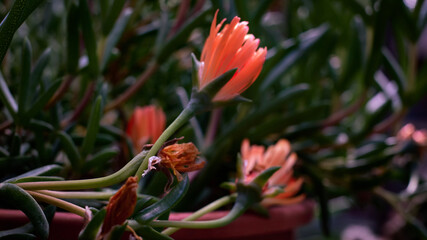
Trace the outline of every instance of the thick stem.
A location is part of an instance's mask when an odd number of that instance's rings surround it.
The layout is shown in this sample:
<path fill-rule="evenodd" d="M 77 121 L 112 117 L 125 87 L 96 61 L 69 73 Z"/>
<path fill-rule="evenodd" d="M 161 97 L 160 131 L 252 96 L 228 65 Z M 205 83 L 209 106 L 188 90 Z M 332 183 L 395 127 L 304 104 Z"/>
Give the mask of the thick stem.
<path fill-rule="evenodd" d="M 244 213 L 249 206 L 246 204 L 242 204 L 237 201 L 233 207 L 227 215 L 219 219 L 206 221 L 176 221 L 158 220 L 150 222 L 150 226 L 155 227 L 165 227 L 186 228 L 198 229 L 205 228 L 216 228 L 224 226 L 230 223 L 236 219 Z"/>
<path fill-rule="evenodd" d="M 374 126 L 372 133 L 373 134 L 383 133 L 391 127 L 392 127 L 401 120 L 403 119 L 407 112 L 407 110 L 405 107 L 398 112 L 395 113 L 381 122 Z"/>
<path fill-rule="evenodd" d="M 358 110 L 362 107 L 364 102 L 365 102 L 367 95 L 366 91 L 365 90 L 355 103 L 351 105 L 347 108 L 340 110 L 334 113 L 329 117 L 322 122 L 322 125 L 324 128 L 330 126 L 335 125 L 348 116 L 352 114 Z"/>
<path fill-rule="evenodd" d="M 196 118 L 197 117 L 193 117 L 189 120 L 194 132 L 196 140 L 197 146 L 203 146 L 203 140 L 204 138 L 203 133 L 199 124 Z M 176 92 L 180 100 L 183 107 L 187 106 L 189 102 L 187 95 L 184 88 L 180 87 L 179 86 L 176 90 Z"/>
<path fill-rule="evenodd" d="M 235 201 L 237 194 L 231 194 L 233 195 L 225 196 L 209 204 L 195 212 L 189 216 L 183 219 L 183 221 L 191 221 L 196 220 L 206 214 L 216 210 L 217 209 L 221 207 L 234 201 Z M 164 234 L 169 235 L 170 235 L 179 230 L 179 228 L 170 227 L 161 232 Z"/>
<path fill-rule="evenodd" d="M 62 97 L 68 89 L 74 78 L 74 76 L 70 75 L 66 75 L 60 86 L 57 91 L 56 91 L 52 97 L 48 102 L 45 107 L 45 109 L 48 109 L 54 105 L 58 100 L 62 98 Z"/>
<path fill-rule="evenodd" d="M 104 200 L 108 200 L 117 192 L 115 191 L 102 192 L 90 191 L 62 191 L 42 190 L 34 190 L 34 192 L 38 192 L 39 193 L 57 198 L 64 199 L 91 199 Z M 155 199 L 156 198 L 148 195 L 140 194 L 138 194 L 137 197 L 140 198 L 151 198 Z"/>
<path fill-rule="evenodd" d="M 180 114 L 169 126 L 162 134 L 155 143 L 150 150 L 146 156 L 144 160 L 138 169 L 135 175 L 138 179 L 138 181 L 141 177 L 144 171 L 148 168 L 149 158 L 157 154 L 157 153 L 161 147 L 169 138 L 174 133 L 185 123 L 193 116 L 194 116 L 194 112 L 193 108 L 191 104 L 189 104 Z"/>
<path fill-rule="evenodd" d="M 56 206 L 69 212 L 71 212 L 83 217 L 84 217 L 85 213 L 85 209 L 82 208 L 66 201 L 42 194 L 38 192 L 31 191 L 27 191 L 28 193 L 38 200 L 52 205 Z"/>
<path fill-rule="evenodd" d="M 212 112 L 207 131 L 203 147 L 206 148 L 210 146 L 214 140 L 215 139 L 222 113 L 222 109 L 214 109 Z"/>
<path fill-rule="evenodd" d="M 105 187 L 121 182 L 125 180 L 135 172 L 135 168 L 140 165 L 147 153 L 147 151 L 142 151 L 137 155 L 127 164 L 123 168 L 111 175 L 99 178 L 91 179 L 77 180 L 57 181 L 37 182 L 33 182 L 17 183 L 17 185 L 27 190 L 37 190 L 41 189 L 50 190 L 68 190 L 85 189 Z"/>
<path fill-rule="evenodd" d="M 99 192 L 87 191 L 85 192 L 81 191 L 67 192 L 61 191 L 41 190 L 34 190 L 34 192 L 36 192 L 53 197 L 57 198 L 66 199 L 92 199 L 107 200 L 112 196 L 116 193 L 114 192 Z"/>
<path fill-rule="evenodd" d="M 90 82 L 82 99 L 82 100 L 76 108 L 76 109 L 70 118 L 66 119 L 61 122 L 61 127 L 64 128 L 69 124 L 73 122 L 79 118 L 79 117 L 90 101 L 91 98 L 95 90 L 95 82 L 93 81 L 91 82 Z"/>

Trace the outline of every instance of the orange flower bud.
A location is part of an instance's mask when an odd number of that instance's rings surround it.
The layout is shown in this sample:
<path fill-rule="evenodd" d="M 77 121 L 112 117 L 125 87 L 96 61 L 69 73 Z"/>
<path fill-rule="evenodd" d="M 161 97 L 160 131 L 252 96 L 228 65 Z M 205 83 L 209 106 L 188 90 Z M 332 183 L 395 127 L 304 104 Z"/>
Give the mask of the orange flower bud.
<path fill-rule="evenodd" d="M 152 105 L 142 107 L 136 107 L 129 121 L 127 126 L 126 133 L 131 139 L 134 147 L 134 151 L 137 152 L 141 151 L 143 146 L 148 143 L 154 143 L 159 137 L 165 129 L 166 121 L 166 117 L 164 112 L 160 109 Z"/>
<path fill-rule="evenodd" d="M 134 210 L 137 200 L 137 189 L 138 185 L 136 177 L 129 177 L 126 182 L 110 199 L 108 204 L 106 208 L 106 215 L 103 223 L 101 232 L 100 236 L 104 236 L 116 225 L 120 225 L 124 223 L 127 218 L 131 216 Z"/>
<path fill-rule="evenodd" d="M 303 200 L 305 196 L 303 195 L 295 196 L 300 189 L 303 183 L 303 178 L 294 179 L 293 174 L 293 167 L 296 162 L 297 158 L 296 154 L 291 152 L 291 146 L 288 140 L 283 139 L 279 140 L 276 144 L 271 146 L 265 151 L 265 147 L 256 145 L 250 146 L 249 139 L 245 139 L 242 143 L 241 149 L 241 153 L 243 164 L 244 177 L 243 181 L 247 183 L 251 182 L 255 177 L 263 171 L 271 167 L 282 167 L 272 175 L 268 181 L 263 191 L 265 194 L 269 194 L 274 187 L 278 187 L 283 189 L 283 193 L 278 194 L 273 198 L 266 198 L 260 203 L 266 206 L 281 204 L 289 204 L 298 202 Z"/>
<path fill-rule="evenodd" d="M 196 162 L 197 158 L 198 158 L 199 152 L 196 146 L 192 143 L 184 143 L 182 144 L 173 144 L 165 147 L 160 151 L 158 155 L 161 159 L 160 164 L 164 167 L 171 169 L 177 177 L 179 181 L 183 179 L 181 175 L 180 172 L 189 172 L 201 169 L 204 166 L 205 162 Z"/>
<path fill-rule="evenodd" d="M 214 18 L 211 26 L 210 33 L 205 43 L 201 56 L 200 64 L 198 72 L 199 85 L 199 89 L 202 89 L 213 80 L 232 69 L 237 68 L 236 73 L 214 97 L 212 101 L 226 101 L 235 97 L 247 89 L 256 79 L 261 71 L 267 52 L 266 48 L 258 48 L 260 39 L 256 39 L 252 34 L 248 34 L 249 29 L 246 21 L 240 22 L 240 17 L 234 17 L 230 24 L 225 25 L 221 31 L 220 30 L 225 20 L 224 18 L 216 27 L 218 10 Z"/>

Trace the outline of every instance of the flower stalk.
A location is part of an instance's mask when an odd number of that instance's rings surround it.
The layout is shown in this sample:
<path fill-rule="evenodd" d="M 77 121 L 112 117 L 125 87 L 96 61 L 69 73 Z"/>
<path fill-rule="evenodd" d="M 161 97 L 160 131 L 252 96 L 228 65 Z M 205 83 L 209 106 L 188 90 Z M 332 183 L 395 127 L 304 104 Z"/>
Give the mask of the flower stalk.
<path fill-rule="evenodd" d="M 38 200 L 52 205 L 56 206 L 69 212 L 71 212 L 83 217 L 84 217 L 85 213 L 85 209 L 82 208 L 69 202 L 50 196 L 34 191 L 27 191 L 29 194 Z"/>
<path fill-rule="evenodd" d="M 125 180 L 135 172 L 135 168 L 140 165 L 147 153 L 147 151 L 142 151 L 137 155 L 127 164 L 123 168 L 116 172 L 108 176 L 98 178 L 90 179 L 77 180 L 55 181 L 35 182 L 31 182 L 17 183 L 16 185 L 24 189 L 29 190 L 78 190 L 104 187 L 119 183 Z"/>
<path fill-rule="evenodd" d="M 147 170 L 149 162 L 150 157 L 155 156 L 160 149 L 161 147 L 172 135 L 174 133 L 182 126 L 192 117 L 193 117 L 195 112 L 194 111 L 193 106 L 192 104 L 188 104 L 187 106 L 180 114 L 168 127 L 160 136 L 153 146 L 151 148 L 145 157 L 142 163 L 139 167 L 134 176 L 138 178 L 138 180 L 140 179 L 145 170 Z"/>
<path fill-rule="evenodd" d="M 236 200 L 237 194 L 230 194 L 232 195 L 225 196 L 216 200 L 213 202 L 205 206 L 197 211 L 193 213 L 189 216 L 183 219 L 183 221 L 193 221 L 207 214 L 220 208 L 221 207 L 233 202 Z M 170 235 L 174 233 L 180 229 L 181 228 L 172 227 L 170 227 L 162 231 L 163 234 Z"/>

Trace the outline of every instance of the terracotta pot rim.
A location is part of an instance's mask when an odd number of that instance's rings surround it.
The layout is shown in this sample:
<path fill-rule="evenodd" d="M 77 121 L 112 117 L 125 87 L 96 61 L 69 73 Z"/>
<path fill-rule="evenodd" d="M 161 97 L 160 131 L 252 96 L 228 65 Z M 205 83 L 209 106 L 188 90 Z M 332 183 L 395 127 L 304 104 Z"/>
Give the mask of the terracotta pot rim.
<path fill-rule="evenodd" d="M 297 227 L 307 224 L 313 217 L 315 202 L 308 199 L 304 201 L 296 204 L 290 205 L 273 207 L 269 208 L 270 216 L 266 218 L 251 212 L 246 213 L 228 225 L 220 228 L 208 229 L 182 229 L 171 236 L 177 239 L 231 239 L 241 237 L 248 237 L 268 235 L 268 234 L 293 231 Z M 56 212 L 53 220 L 51 224 L 51 235 L 49 239 L 56 239 L 57 236 L 63 236 L 64 232 L 59 229 L 66 229 L 73 230 L 77 236 L 83 225 L 83 218 L 72 213 L 64 212 Z M 6 209 L 0 209 L 0 230 L 19 226 L 25 224 L 28 220 L 24 213 L 18 210 Z M 207 214 L 199 219 L 200 221 L 207 220 L 217 219 L 226 215 L 229 211 L 216 211 Z M 175 212 L 170 214 L 170 220 L 181 220 L 193 213 L 190 212 Z"/>

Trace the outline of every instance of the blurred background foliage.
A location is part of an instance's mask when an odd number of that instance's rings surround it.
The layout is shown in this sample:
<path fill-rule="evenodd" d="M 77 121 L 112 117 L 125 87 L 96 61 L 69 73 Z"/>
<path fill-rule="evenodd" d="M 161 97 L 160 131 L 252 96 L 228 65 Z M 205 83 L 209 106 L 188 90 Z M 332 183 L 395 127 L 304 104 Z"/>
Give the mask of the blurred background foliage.
<path fill-rule="evenodd" d="M 164 108 L 169 124 L 182 109 L 191 91 L 191 51 L 199 57 L 215 10 L 219 8 L 219 19 L 237 16 L 249 22 L 250 31 L 268 48 L 268 56 L 258 81 L 242 95 L 252 101 L 202 114 L 175 135 L 197 144 L 207 165 L 193 180 L 186 198 L 177 210 L 194 209 L 226 192 L 216 187 L 222 182 L 233 178 L 236 158 L 242 139 L 249 138 L 253 143 L 269 145 L 281 138 L 289 139 L 299 157 L 298 173 L 306 178 L 305 191 L 318 202 L 319 224 L 302 229 L 300 238 L 315 238 L 322 231 L 324 235 L 339 238 L 349 221 L 353 224 L 360 217 L 368 235 L 412 239 L 427 238 L 425 179 L 425 149 L 410 138 L 397 138 L 396 134 L 405 122 L 414 122 L 417 129 L 426 127 L 426 102 L 427 78 L 425 25 L 427 21 L 427 5 L 424 0 L 296 0 L 174 1 L 129 1 L 115 0 L 93 1 L 78 0 L 50 1 L 3 0 L 0 4 L 0 87 L 1 93 L 0 134 L 0 178 L 6 179 L 43 166 L 51 165 L 53 170 L 44 174 L 68 179 L 106 175 L 120 168 L 135 154 L 124 132 L 133 107 L 154 104 Z M 165 180 L 160 176 L 153 176 L 143 184 L 142 192 L 156 194 L 157 183 Z"/>

